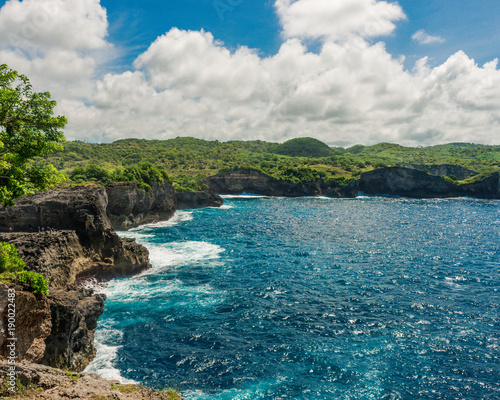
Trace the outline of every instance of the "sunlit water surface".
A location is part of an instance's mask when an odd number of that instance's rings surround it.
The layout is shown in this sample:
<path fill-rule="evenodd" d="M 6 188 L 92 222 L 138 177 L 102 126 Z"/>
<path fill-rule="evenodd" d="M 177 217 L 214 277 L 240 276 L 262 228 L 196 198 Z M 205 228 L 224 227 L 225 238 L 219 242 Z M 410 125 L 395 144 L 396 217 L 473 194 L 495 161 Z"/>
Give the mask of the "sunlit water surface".
<path fill-rule="evenodd" d="M 349 200 L 318 198 L 289 199 L 256 197 L 227 197 L 224 207 L 177 212 L 172 220 L 120 233 L 135 238 L 149 249 L 153 268 L 140 276 L 111 282 L 104 291 L 108 297 L 96 334 L 97 358 L 87 369 L 108 378 L 141 383 L 152 387 L 179 387 L 187 399 L 378 399 L 500 399 L 500 202 L 465 199 L 437 200 L 416 200 L 392 198 L 361 198 Z"/>

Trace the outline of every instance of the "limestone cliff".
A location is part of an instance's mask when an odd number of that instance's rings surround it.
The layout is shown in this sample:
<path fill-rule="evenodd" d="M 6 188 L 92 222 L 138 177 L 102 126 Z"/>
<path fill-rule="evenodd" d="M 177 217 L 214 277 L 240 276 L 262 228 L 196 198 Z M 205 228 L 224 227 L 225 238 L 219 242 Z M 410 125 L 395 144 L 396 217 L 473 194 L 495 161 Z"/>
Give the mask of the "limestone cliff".
<path fill-rule="evenodd" d="M 303 196 L 318 196 L 323 195 L 337 198 L 356 197 L 361 192 L 370 195 L 386 195 L 419 198 L 437 198 L 467 196 L 479 198 L 500 198 L 499 183 L 499 173 L 494 173 L 482 180 L 466 185 L 460 185 L 442 176 L 437 176 L 415 168 L 392 167 L 378 169 L 361 174 L 360 178 L 343 187 L 339 187 L 330 182 L 316 182 L 296 184 L 292 182 L 279 180 L 256 171 L 243 169 L 225 172 L 206 178 L 205 183 L 217 194 L 235 194 L 250 193 L 274 196 L 298 197 Z M 454 172 L 461 176 L 467 176 L 473 172 L 459 167 L 443 165 L 431 170 L 436 173 Z"/>
<path fill-rule="evenodd" d="M 40 273 L 49 280 L 50 292 L 49 297 L 35 296 L 28 289 L 16 291 L 16 315 L 20 337 L 19 358 L 54 366 L 76 370 L 82 370 L 94 357 L 93 337 L 97 321 L 103 310 L 104 296 L 96 295 L 86 289 L 66 290 L 70 286 L 81 283 L 88 278 L 101 280 L 134 275 L 149 267 L 149 254 L 146 248 L 129 239 L 120 238 L 114 231 L 106 212 L 108 197 L 104 188 L 96 186 L 86 186 L 39 193 L 31 197 L 24 197 L 18 200 L 15 207 L 0 210 L 0 228 L 7 232 L 12 226 L 13 233 L 0 233 L 0 240 L 12 243 L 18 248 L 20 257 L 26 261 L 26 269 Z M 0 355 L 5 352 L 5 334 L 0 339 Z M 5 316 L 5 307 L 0 310 Z"/>
<path fill-rule="evenodd" d="M 15 315 L 16 361 L 27 361 L 79 371 L 84 369 L 94 357 L 96 351 L 93 345 L 94 334 L 97 324 L 97 320 L 102 313 L 105 299 L 105 295 L 93 295 L 93 291 L 86 289 L 73 290 L 59 289 L 52 289 L 49 296 L 34 295 L 28 287 L 19 285 L 0 285 L 0 357 L 8 358 L 9 352 L 6 330 L 8 318 L 7 293 L 9 288 L 15 289 Z"/>
<path fill-rule="evenodd" d="M 241 169 L 223 172 L 205 179 L 204 183 L 209 186 L 211 190 L 218 194 L 231 194 L 235 195 L 239 194 L 248 193 L 273 196 L 297 197 L 304 196 L 314 196 L 321 195 L 322 191 L 320 183 L 303 183 L 297 184 L 292 182 L 279 180 L 256 171 L 252 170 Z"/>
<path fill-rule="evenodd" d="M 74 284 L 79 277 L 97 273 L 100 279 L 105 279 L 136 274 L 149 267 L 147 249 L 130 239 L 120 238 L 114 231 L 106 213 L 108 198 L 104 188 L 96 186 L 85 186 L 53 191 L 41 192 L 29 197 L 23 197 L 16 202 L 16 206 L 0 210 L 0 229 L 6 231 L 12 228 L 14 233 L 0 233 L 0 240 L 13 243 L 18 248 L 20 256 L 26 261 L 28 270 L 39 272 L 48 279 L 52 287 L 63 286 Z M 44 232 L 38 232 L 39 227 L 44 228 Z"/>
<path fill-rule="evenodd" d="M 176 198 L 172 184 L 167 181 L 161 184 L 154 184 L 149 191 L 139 189 L 137 183 L 113 183 L 105 187 L 108 198 L 107 214 L 114 229 L 121 230 L 126 230 L 142 224 L 150 223 L 167 220 L 173 216 L 177 206 Z"/>
<path fill-rule="evenodd" d="M 500 198 L 500 190 L 499 173 L 494 173 L 482 180 L 466 185 L 459 185 L 444 179 L 443 177 L 431 175 L 425 172 L 413 169 L 397 167 L 379 169 L 364 173 L 361 175 L 360 179 L 349 184 L 346 190 L 357 191 L 370 195 L 387 195 L 418 198 L 442 198 L 466 196 L 480 198 L 487 198 L 496 199 Z"/>
<path fill-rule="evenodd" d="M 206 207 L 219 207 L 223 205 L 223 199 L 212 191 L 210 190 L 207 190 L 199 192 L 176 192 L 177 204 L 177 209 L 181 210 L 186 209 L 192 209 Z"/>

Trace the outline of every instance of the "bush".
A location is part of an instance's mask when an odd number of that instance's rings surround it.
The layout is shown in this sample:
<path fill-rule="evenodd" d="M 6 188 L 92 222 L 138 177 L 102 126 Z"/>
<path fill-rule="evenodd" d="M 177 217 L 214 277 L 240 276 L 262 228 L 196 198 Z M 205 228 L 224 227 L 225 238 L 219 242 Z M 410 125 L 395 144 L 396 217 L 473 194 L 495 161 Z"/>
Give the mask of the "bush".
<path fill-rule="evenodd" d="M 29 284 L 35 294 L 48 294 L 48 282 L 41 274 L 30 271 L 24 269 L 26 265 L 22 259 L 18 257 L 18 250 L 14 245 L 0 241 L 0 279 Z"/>

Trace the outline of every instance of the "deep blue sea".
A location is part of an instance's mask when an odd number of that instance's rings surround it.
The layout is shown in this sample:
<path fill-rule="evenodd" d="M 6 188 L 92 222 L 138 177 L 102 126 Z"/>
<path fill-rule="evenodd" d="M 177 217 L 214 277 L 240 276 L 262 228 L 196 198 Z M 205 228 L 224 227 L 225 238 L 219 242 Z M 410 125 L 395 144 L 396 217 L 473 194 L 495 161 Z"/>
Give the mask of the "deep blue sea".
<path fill-rule="evenodd" d="M 113 281 L 103 290 L 108 297 L 96 334 L 97 358 L 88 369 L 108 378 L 137 382 L 151 387 L 178 387 L 187 400 L 278 399 L 388 399 L 500 399 L 500 202 L 469 199 L 424 200 L 362 197 L 356 199 L 294 198 L 226 197 L 224 207 L 177 212 L 172 220 L 119 233 L 135 239 L 149 248 L 153 268 L 138 277 Z"/>

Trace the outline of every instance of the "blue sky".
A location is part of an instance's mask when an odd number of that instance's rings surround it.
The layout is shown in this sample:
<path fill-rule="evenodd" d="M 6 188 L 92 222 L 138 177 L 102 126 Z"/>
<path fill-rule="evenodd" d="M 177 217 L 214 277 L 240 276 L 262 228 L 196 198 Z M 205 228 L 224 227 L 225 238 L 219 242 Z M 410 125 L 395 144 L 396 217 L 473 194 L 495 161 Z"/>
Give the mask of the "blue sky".
<path fill-rule="evenodd" d="M 242 45 L 257 49 L 265 56 L 273 55 L 278 51 L 283 41 L 279 21 L 274 8 L 274 2 L 269 0 L 169 0 L 165 1 L 149 0 L 142 1 L 118 0 L 102 0 L 101 4 L 108 10 L 111 42 L 123 45 L 125 68 L 158 37 L 174 27 L 187 30 L 207 30 L 233 50 Z M 407 16 L 407 20 L 399 22 L 393 35 L 383 38 L 389 52 L 395 56 L 405 55 L 408 59 L 405 65 L 410 69 L 416 60 L 429 55 L 433 64 L 442 63 L 450 56 L 461 49 L 481 65 L 500 56 L 500 2 L 496 0 L 474 0 L 468 1 L 438 0 L 425 2 L 413 0 L 400 0 L 399 2 Z M 414 33 L 422 29 L 432 35 L 442 37 L 445 42 L 429 45 L 421 45 L 411 38 Z"/>
<path fill-rule="evenodd" d="M 57 111 L 68 117 L 67 138 L 101 143 L 129 137 L 164 139 L 180 136 L 191 136 L 212 140 L 238 140 L 261 139 L 281 142 L 294 137 L 312 136 L 332 145 L 371 144 L 384 141 L 413 146 L 457 142 L 500 144 L 500 73 L 498 62 L 500 51 L 500 1 L 490 0 L 461 2 L 448 0 L 422 2 L 413 0 L 204 0 L 130 1 L 126 0 L 0 0 L 0 61 L 27 75 L 37 90 L 49 90 L 58 103 Z"/>

